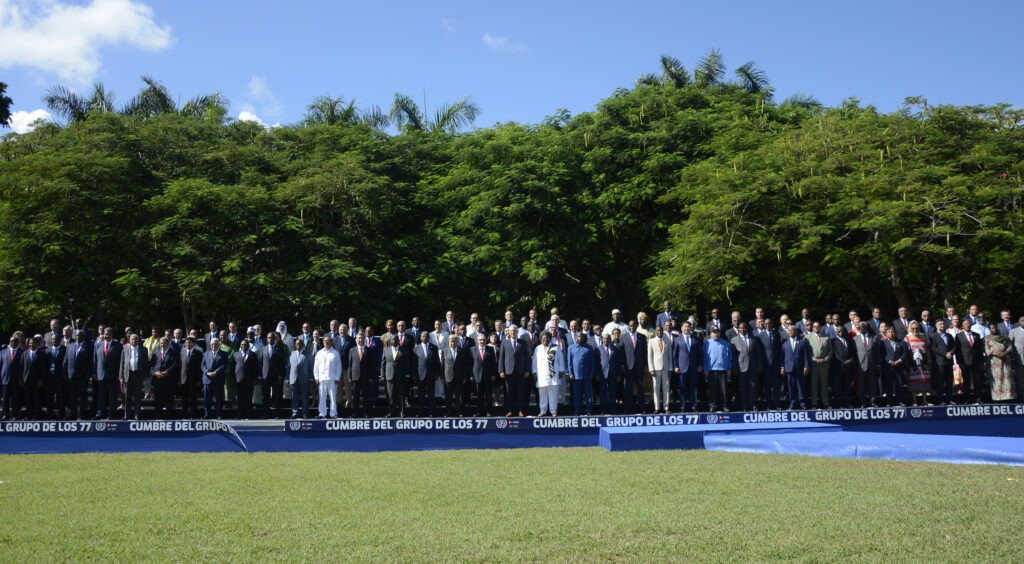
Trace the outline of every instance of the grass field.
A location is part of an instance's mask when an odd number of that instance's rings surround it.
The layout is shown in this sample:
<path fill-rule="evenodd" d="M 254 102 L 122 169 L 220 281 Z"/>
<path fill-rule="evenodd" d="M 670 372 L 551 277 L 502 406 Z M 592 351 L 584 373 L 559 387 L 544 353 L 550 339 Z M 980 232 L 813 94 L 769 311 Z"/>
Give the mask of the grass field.
<path fill-rule="evenodd" d="M 810 560 L 1021 561 L 1024 518 L 1024 468 L 873 461 L 689 451 L 656 451 L 612 454 L 595 448 L 360 454 L 260 454 L 18 455 L 0 457 L 0 560 L 5 562 L 102 561 L 417 561 L 454 560 L 549 561 Z"/>

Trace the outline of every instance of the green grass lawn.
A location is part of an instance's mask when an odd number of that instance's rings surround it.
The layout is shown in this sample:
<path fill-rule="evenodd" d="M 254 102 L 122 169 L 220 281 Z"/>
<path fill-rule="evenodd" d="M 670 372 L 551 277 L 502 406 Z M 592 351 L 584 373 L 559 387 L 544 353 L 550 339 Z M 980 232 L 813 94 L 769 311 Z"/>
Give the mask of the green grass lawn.
<path fill-rule="evenodd" d="M 812 560 L 1022 561 L 1021 530 L 1024 523 L 1024 468 L 874 461 L 688 451 L 609 453 L 597 448 L 358 454 L 348 453 L 258 454 L 12 455 L 0 457 L 0 560 L 5 562 L 106 561 L 385 561 L 483 560 L 521 561 Z"/>

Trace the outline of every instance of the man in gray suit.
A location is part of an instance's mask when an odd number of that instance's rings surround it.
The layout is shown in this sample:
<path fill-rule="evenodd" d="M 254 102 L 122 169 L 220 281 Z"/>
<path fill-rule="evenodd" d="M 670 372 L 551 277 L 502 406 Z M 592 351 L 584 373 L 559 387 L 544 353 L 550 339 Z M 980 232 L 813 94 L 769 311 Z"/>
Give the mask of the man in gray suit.
<path fill-rule="evenodd" d="M 466 360 L 465 354 L 469 352 L 460 350 L 458 343 L 459 336 L 450 333 L 446 346 L 440 350 L 440 359 L 444 383 L 445 409 L 446 415 L 456 416 L 462 414 L 462 392 L 463 384 L 462 380 L 464 371 L 462 369 Z"/>
<path fill-rule="evenodd" d="M 496 353 L 491 347 L 487 346 L 487 336 L 482 331 L 476 335 L 476 346 L 469 351 L 473 361 L 472 372 L 477 391 L 477 417 L 484 417 L 489 416 L 493 395 L 493 386 L 498 374 Z"/>
<path fill-rule="evenodd" d="M 95 415 L 96 419 L 109 419 L 111 414 L 116 410 L 118 391 L 118 376 L 121 365 L 122 344 L 113 337 L 113 328 L 107 327 L 104 331 L 101 339 L 96 343 L 93 357 L 96 379 L 94 394 L 96 398 L 97 411 Z"/>
<path fill-rule="evenodd" d="M 430 343 L 429 334 L 424 332 L 420 334 L 420 343 L 415 346 L 413 350 L 415 358 L 418 404 L 418 415 L 421 417 L 433 415 L 435 403 L 434 386 L 440 363 L 438 348 Z"/>
<path fill-rule="evenodd" d="M 759 339 L 751 337 L 748 331 L 748 324 L 741 321 L 735 325 L 736 334 L 730 341 L 733 351 L 733 372 L 736 379 L 741 411 L 751 411 L 756 410 L 755 402 L 756 398 L 756 382 L 763 370 L 762 361 L 764 354 Z"/>
<path fill-rule="evenodd" d="M 507 390 L 505 397 L 506 416 L 510 417 L 517 412 L 520 417 L 525 417 L 529 395 L 528 386 L 531 369 L 529 347 L 522 338 L 517 337 L 518 330 L 514 325 L 506 329 L 506 338 L 500 343 L 500 352 L 498 356 L 498 368 L 499 376 L 506 380 Z"/>
<path fill-rule="evenodd" d="M 853 339 L 856 351 L 858 368 L 857 393 L 863 407 L 874 406 L 874 400 L 878 391 L 878 381 L 881 359 L 879 337 L 875 334 L 870 333 L 869 324 L 863 321 L 859 323 L 858 333 Z"/>
<path fill-rule="evenodd" d="M 362 417 L 366 415 L 362 407 L 362 400 L 365 393 L 364 388 L 368 382 L 375 360 L 371 351 L 366 345 L 366 339 L 362 333 L 356 336 L 356 345 L 349 350 L 349 366 L 348 377 L 351 383 L 352 397 L 352 417 Z"/>
<path fill-rule="evenodd" d="M 128 346 L 123 349 L 121 367 L 119 373 L 119 378 L 125 385 L 124 419 L 131 417 L 136 420 L 140 419 L 142 396 L 142 382 L 150 373 L 149 359 L 150 355 L 139 339 L 138 335 L 133 333 L 130 337 Z"/>
<path fill-rule="evenodd" d="M 828 385 L 831 360 L 833 355 L 830 339 L 822 334 L 820 322 L 814 321 L 811 326 L 810 331 L 806 336 L 810 349 L 811 359 L 809 380 L 810 388 L 810 397 L 809 402 L 811 406 L 820 409 L 825 409 L 829 407 L 829 390 Z"/>
<path fill-rule="evenodd" d="M 405 376 L 409 371 L 408 367 L 411 348 L 399 346 L 399 336 L 393 336 L 389 345 L 383 352 L 381 370 L 385 378 L 389 405 L 386 417 L 404 417 L 404 407 L 406 391 L 406 380 Z"/>

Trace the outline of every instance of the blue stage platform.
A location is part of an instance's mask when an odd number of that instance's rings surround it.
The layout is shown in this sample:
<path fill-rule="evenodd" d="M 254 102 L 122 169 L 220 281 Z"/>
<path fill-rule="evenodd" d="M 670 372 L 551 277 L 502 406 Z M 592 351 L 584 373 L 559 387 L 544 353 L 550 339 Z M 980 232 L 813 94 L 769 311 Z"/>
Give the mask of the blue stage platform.
<path fill-rule="evenodd" d="M 648 431 L 649 437 L 633 440 L 633 445 L 645 443 L 647 448 L 702 448 L 711 434 L 740 433 L 753 439 L 785 428 L 787 437 L 797 431 L 816 430 L 808 435 L 836 435 L 823 429 L 840 429 L 851 432 L 998 437 L 1024 437 L 1024 405 L 983 405 L 921 408 L 884 408 L 761 412 L 523 418 L 348 419 L 269 421 L 102 421 L 68 422 L 23 421 L 0 423 L 0 453 L 147 452 L 234 452 L 381 451 L 601 446 L 603 430 L 625 437 L 624 430 Z M 668 439 L 682 427 L 688 437 L 671 447 Z"/>

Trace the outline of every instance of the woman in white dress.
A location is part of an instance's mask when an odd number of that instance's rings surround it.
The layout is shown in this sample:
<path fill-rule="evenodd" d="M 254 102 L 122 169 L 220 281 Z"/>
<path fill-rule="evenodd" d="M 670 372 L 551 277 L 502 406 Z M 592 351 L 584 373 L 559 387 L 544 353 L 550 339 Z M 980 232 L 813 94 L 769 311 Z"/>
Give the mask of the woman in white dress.
<path fill-rule="evenodd" d="M 537 383 L 539 411 L 540 416 L 548 415 L 557 416 L 560 376 L 565 370 L 565 363 L 561 348 L 551 344 L 551 334 L 548 330 L 540 334 L 541 343 L 534 349 L 532 371 Z"/>

